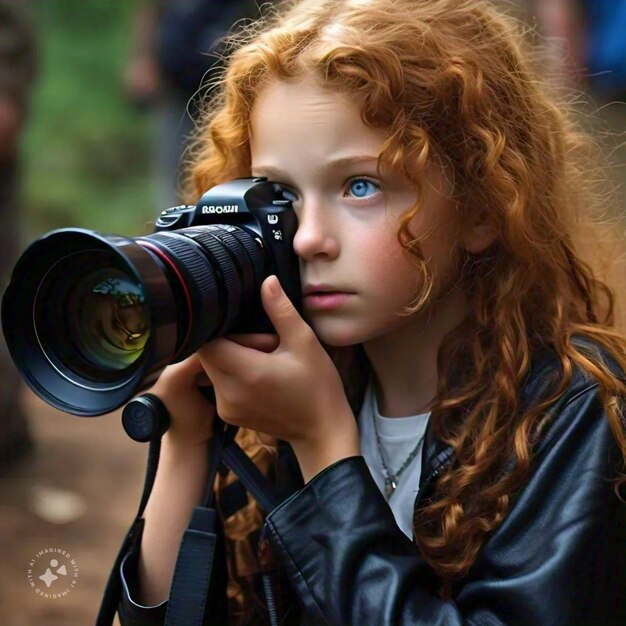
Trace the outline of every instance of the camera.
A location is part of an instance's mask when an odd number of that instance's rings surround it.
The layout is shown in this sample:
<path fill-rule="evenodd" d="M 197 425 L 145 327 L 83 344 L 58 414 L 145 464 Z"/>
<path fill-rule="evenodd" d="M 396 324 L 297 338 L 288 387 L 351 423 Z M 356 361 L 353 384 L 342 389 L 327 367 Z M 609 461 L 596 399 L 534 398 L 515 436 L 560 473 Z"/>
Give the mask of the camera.
<path fill-rule="evenodd" d="M 213 187 L 202 195 L 197 204 L 167 208 L 157 218 L 154 234 L 133 238 L 116 235 L 103 235 L 90 230 L 66 228 L 54 230 L 32 243 L 18 260 L 2 300 L 2 326 L 10 353 L 28 386 L 46 402 L 63 411 L 84 417 L 105 414 L 123 405 L 139 391 L 153 384 L 166 366 L 184 359 L 206 342 L 229 333 L 274 332 L 262 307 L 259 287 L 267 276 L 275 273 L 298 312 L 302 310 L 298 259 L 292 248 L 298 222 L 290 201 L 283 196 L 280 186 L 263 177 L 236 179 Z"/>

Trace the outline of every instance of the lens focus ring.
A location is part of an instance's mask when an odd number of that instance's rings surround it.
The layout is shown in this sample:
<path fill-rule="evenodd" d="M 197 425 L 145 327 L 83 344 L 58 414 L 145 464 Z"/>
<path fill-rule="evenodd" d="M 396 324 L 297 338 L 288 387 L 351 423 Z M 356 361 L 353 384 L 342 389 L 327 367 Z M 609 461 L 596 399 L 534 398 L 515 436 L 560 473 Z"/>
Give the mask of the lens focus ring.
<path fill-rule="evenodd" d="M 195 243 L 177 233 L 171 232 L 159 232 L 144 238 L 161 245 L 174 254 L 167 256 L 176 260 L 176 266 L 187 275 L 186 286 L 192 294 L 192 310 L 188 313 L 192 316 L 194 311 L 216 311 L 215 303 L 219 302 L 219 289 L 211 262 Z M 223 324 L 223 315 L 217 319 L 213 317 L 209 318 L 208 324 L 200 323 L 196 320 L 191 319 L 191 326 L 189 339 L 186 343 L 197 346 L 217 335 Z M 183 356 L 187 356 L 185 347 L 183 347 Z M 223 313 L 225 307 L 219 307 Z M 194 299 L 199 299 L 197 303 L 193 302 Z"/>
<path fill-rule="evenodd" d="M 207 231 L 193 228 L 177 231 L 200 246 L 215 260 L 214 270 L 220 273 L 223 282 L 224 290 L 224 300 L 225 317 L 219 334 L 224 334 L 233 324 L 238 314 L 242 296 L 242 288 L 238 269 L 231 255 L 225 247 L 225 243 L 210 235 Z"/>
<path fill-rule="evenodd" d="M 262 245 L 257 242 L 252 234 L 242 228 L 232 229 L 231 234 L 243 244 L 252 262 L 255 273 L 255 278 L 259 287 L 259 289 L 267 274 L 267 263 Z"/>
<path fill-rule="evenodd" d="M 197 230 L 187 236 L 191 236 L 204 244 L 207 235 L 221 242 L 233 258 L 236 267 L 239 273 L 239 283 L 242 287 L 242 295 L 243 301 L 249 303 L 253 300 L 255 293 L 258 293 L 265 275 L 265 260 L 256 243 L 252 241 L 248 234 L 234 227 L 212 226 L 205 231 Z M 253 269 L 253 280 L 250 280 L 250 269 Z M 239 237 L 235 234 L 244 235 Z"/>

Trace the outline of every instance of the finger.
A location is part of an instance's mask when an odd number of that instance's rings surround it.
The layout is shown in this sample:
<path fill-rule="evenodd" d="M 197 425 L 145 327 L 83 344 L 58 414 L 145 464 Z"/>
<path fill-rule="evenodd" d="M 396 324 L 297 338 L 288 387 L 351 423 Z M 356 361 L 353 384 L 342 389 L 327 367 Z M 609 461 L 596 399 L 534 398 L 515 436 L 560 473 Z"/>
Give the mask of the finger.
<path fill-rule="evenodd" d="M 212 386 L 213 384 L 206 371 L 201 360 L 195 354 L 182 361 L 180 370 L 176 372 L 176 376 L 186 377 L 193 388 L 200 386 Z"/>
<path fill-rule="evenodd" d="M 204 345 L 196 352 L 209 378 L 216 380 L 221 376 L 227 375 L 232 375 L 242 371 L 250 371 L 259 366 L 258 357 L 264 354 L 257 350 L 246 347 L 225 338 L 218 338 Z"/>
<path fill-rule="evenodd" d="M 294 345 L 309 339 L 312 331 L 310 327 L 302 318 L 282 288 L 278 279 L 275 275 L 270 275 L 263 283 L 261 289 L 262 300 L 265 311 L 277 332 L 281 343 L 289 345 Z"/>
<path fill-rule="evenodd" d="M 182 361 L 168 366 L 163 372 L 159 378 L 156 384 L 160 386 L 167 385 L 173 385 L 184 388 L 193 388 L 199 384 L 211 384 L 202 363 L 198 357 L 194 354 Z"/>
<path fill-rule="evenodd" d="M 251 334 L 239 334 L 227 335 L 225 338 L 242 346 L 255 349 L 267 353 L 274 351 L 279 346 L 279 337 L 275 334 L 261 333 Z"/>

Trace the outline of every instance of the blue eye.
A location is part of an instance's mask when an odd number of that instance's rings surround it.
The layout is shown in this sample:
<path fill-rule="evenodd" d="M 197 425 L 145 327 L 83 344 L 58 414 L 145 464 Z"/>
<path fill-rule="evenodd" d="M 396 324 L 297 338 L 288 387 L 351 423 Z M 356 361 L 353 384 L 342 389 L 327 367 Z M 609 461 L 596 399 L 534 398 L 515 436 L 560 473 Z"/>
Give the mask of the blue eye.
<path fill-rule="evenodd" d="M 373 194 L 380 190 L 380 186 L 368 179 L 362 178 L 356 178 L 349 182 L 349 186 L 350 191 L 356 198 L 363 198 Z"/>

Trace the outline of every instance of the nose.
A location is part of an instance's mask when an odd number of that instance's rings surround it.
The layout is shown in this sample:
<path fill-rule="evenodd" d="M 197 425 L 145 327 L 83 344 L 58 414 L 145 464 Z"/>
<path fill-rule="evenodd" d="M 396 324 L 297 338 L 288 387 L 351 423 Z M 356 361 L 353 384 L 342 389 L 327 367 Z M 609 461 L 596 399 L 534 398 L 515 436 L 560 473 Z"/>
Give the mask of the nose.
<path fill-rule="evenodd" d="M 335 223 L 326 207 L 322 206 L 320 202 L 304 201 L 301 209 L 297 211 L 298 219 L 298 226 L 294 240 L 294 250 L 297 256 L 308 262 L 322 259 L 333 260 L 339 255 L 339 241 Z"/>

